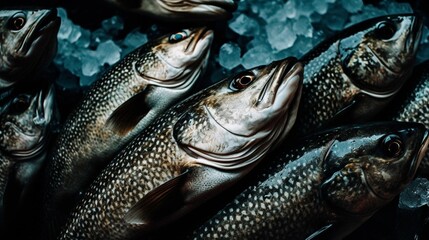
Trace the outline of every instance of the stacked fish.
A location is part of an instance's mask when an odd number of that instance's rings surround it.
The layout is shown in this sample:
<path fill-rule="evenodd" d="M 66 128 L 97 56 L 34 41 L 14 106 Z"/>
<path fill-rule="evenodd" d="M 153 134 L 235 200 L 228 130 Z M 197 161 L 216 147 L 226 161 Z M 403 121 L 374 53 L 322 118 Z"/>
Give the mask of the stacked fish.
<path fill-rule="evenodd" d="M 57 17 L 57 10 L 5 10 L 0 12 L 1 44 L 0 49 L 1 54 L 0 67 L 0 167 L 0 232 L 14 224 L 22 224 L 28 219 L 20 219 L 17 215 L 25 213 L 26 218 L 32 215 L 27 212 L 29 201 L 36 194 L 41 194 L 37 191 L 40 172 L 48 153 L 47 149 L 51 134 L 51 126 L 55 119 L 55 110 L 54 89 L 52 81 L 45 81 L 38 75 L 53 59 L 56 52 L 57 36 L 61 20 Z"/>
<path fill-rule="evenodd" d="M 40 208 L 42 222 L 36 233 L 25 232 L 18 236 L 25 239 L 138 239 L 170 237 L 196 239 L 339 239 L 344 238 L 391 201 L 418 175 L 428 178 L 429 158 L 425 157 L 429 142 L 428 99 L 422 92 L 427 91 L 427 71 L 417 84 L 408 84 L 422 31 L 422 19 L 413 14 L 399 14 L 370 19 L 352 26 L 321 43 L 299 60 L 292 56 L 240 72 L 192 94 L 196 82 L 201 79 L 207 66 L 214 33 L 205 27 L 189 28 L 160 37 L 134 50 L 104 73 L 91 87 L 75 109 L 66 119 L 48 157 L 38 153 L 45 149 L 46 129 L 52 115 L 51 89 L 35 95 L 11 92 L 14 99 L 5 106 L 1 116 L 10 123 L 1 125 L 1 143 L 7 146 L 8 154 L 2 159 L 0 198 L 5 204 L 3 229 L 8 234 L 17 229 L 17 214 L 23 213 L 22 204 L 8 204 L 12 201 L 28 201 L 27 185 L 35 180 L 27 172 L 40 172 L 40 165 L 47 159 L 43 191 L 39 191 L 42 201 Z M 211 20 L 227 17 L 234 5 L 233 1 L 160 1 L 114 1 L 125 10 L 165 18 L 185 20 L 200 19 Z M 375 118 L 377 113 L 387 108 L 399 92 L 407 98 L 400 109 L 394 109 L 387 119 L 397 121 L 363 123 Z M 173 227 L 189 232 L 181 235 L 164 231 Z M 16 162 L 29 164 L 14 164 L 6 157 L 13 156 Z M 23 185 L 24 189 L 16 197 L 16 190 Z M 33 161 L 34 152 L 41 157 Z M 23 127 L 37 125 L 29 130 Z M 2 131 L 7 126 L 12 130 Z"/>

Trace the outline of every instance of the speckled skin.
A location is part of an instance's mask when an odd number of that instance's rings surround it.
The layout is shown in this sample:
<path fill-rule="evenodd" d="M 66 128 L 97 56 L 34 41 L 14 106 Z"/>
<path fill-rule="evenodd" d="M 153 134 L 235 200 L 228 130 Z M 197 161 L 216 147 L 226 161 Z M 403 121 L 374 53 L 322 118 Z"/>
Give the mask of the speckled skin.
<path fill-rule="evenodd" d="M 285 72 L 286 61 L 265 67 L 254 69 L 222 81 L 198 93 L 170 109 L 147 128 L 122 151 L 101 173 L 78 206 L 62 233 L 60 239 L 128 239 L 146 231 L 147 225 L 127 223 L 124 218 L 130 208 L 146 195 L 150 191 L 188 169 L 198 172 L 203 169 L 200 175 L 190 175 L 191 178 L 184 183 L 185 197 L 190 199 L 189 208 L 193 208 L 203 203 L 209 198 L 220 193 L 253 167 L 253 163 L 263 157 L 270 147 L 282 139 L 293 123 L 299 101 L 302 72 L 302 65 L 296 64 L 289 72 Z M 230 86 L 244 75 L 254 79 L 252 83 L 242 90 L 235 90 Z M 211 160 L 210 156 L 222 161 L 232 160 L 246 165 L 230 169 L 222 170 L 223 165 Z M 257 98 L 260 103 L 255 105 Z M 213 169 L 210 164 L 217 166 Z M 246 153 L 253 152 L 251 156 Z"/>
<path fill-rule="evenodd" d="M 101 79 L 97 80 L 83 99 L 81 103 L 67 119 L 58 139 L 49 168 L 48 186 L 46 190 L 46 204 L 48 221 L 58 224 L 69 212 L 78 199 L 79 192 L 83 192 L 103 168 L 119 150 L 173 103 L 185 97 L 205 68 L 213 35 L 211 31 L 204 28 L 200 28 L 189 31 L 190 36 L 181 41 L 170 43 L 168 39 L 170 35 L 162 37 L 137 49 L 128 55 L 104 74 Z M 139 110 L 148 112 L 130 131 L 123 134 L 117 132 L 107 124 L 109 118 L 115 110 L 138 94 L 143 95 L 138 102 L 134 102 L 127 111 L 137 115 Z"/>
<path fill-rule="evenodd" d="M 414 16 L 405 15 L 374 18 L 355 25 L 321 43 L 300 59 L 305 64 L 302 104 L 299 113 L 295 131 L 300 135 L 312 132 L 313 130 L 330 124 L 351 123 L 368 119 L 383 108 L 404 83 L 411 69 L 420 35 L 422 24 L 420 19 Z M 387 40 L 381 39 L 377 34 L 377 26 L 386 21 L 393 23 L 396 27 L 395 34 Z"/>
<path fill-rule="evenodd" d="M 422 157 L 421 149 L 427 147 L 427 131 L 422 125 L 409 123 L 382 123 L 330 130 L 313 136 L 281 152 L 267 156 L 271 161 L 265 161 L 259 169 L 249 176 L 250 185 L 230 203 L 190 235 L 188 239 L 304 239 L 325 226 L 333 224 L 335 230 L 321 239 L 341 239 L 392 199 L 410 182 Z M 383 148 L 382 139 L 389 134 L 401 136 L 403 143 L 403 152 L 397 157 L 388 156 Z M 346 229 L 336 227 L 340 225 L 347 225 Z"/>
<path fill-rule="evenodd" d="M 392 119 L 397 121 L 412 122 L 417 122 L 423 124 L 429 128 L 429 61 L 425 61 L 417 66 L 412 76 L 411 75 L 412 84 L 405 89 L 400 93 L 402 96 L 401 102 L 402 102 L 396 110 L 392 118 Z M 429 154 L 427 154 L 419 169 L 422 175 L 429 178 Z"/>
<path fill-rule="evenodd" d="M 186 0 L 182 1 L 168 0 L 105 0 L 128 11 L 157 18 L 163 20 L 185 21 L 189 22 L 194 21 L 205 20 L 203 21 L 222 19 L 229 17 L 236 6 L 233 0 Z"/>
<path fill-rule="evenodd" d="M 55 55 L 57 48 L 57 35 L 60 24 L 60 20 L 56 15 L 56 9 L 51 10 L 41 9 L 35 10 L 0 10 L 0 92 L 5 88 L 11 86 L 17 82 L 26 80 L 28 82 L 34 81 L 34 74 L 36 74 L 50 63 Z M 11 26 L 11 19 L 17 14 L 21 14 L 25 19 L 25 24 L 20 30 L 13 30 Z"/>

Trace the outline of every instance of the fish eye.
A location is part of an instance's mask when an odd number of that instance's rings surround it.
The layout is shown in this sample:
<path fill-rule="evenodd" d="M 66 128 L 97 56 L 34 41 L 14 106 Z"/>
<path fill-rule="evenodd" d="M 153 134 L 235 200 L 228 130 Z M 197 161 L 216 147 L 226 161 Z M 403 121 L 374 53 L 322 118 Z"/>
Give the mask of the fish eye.
<path fill-rule="evenodd" d="M 385 40 L 389 39 L 393 37 L 397 30 L 396 26 L 393 22 L 389 21 L 386 21 L 379 23 L 376 27 L 374 31 L 375 31 L 375 36 L 380 39 Z"/>
<path fill-rule="evenodd" d="M 189 37 L 190 33 L 188 30 L 185 30 L 178 32 L 170 35 L 169 40 L 170 43 L 176 43 L 181 41 Z"/>
<path fill-rule="evenodd" d="M 382 144 L 383 151 L 389 156 L 392 157 L 396 157 L 400 155 L 403 151 L 403 144 L 402 140 L 399 136 L 395 135 L 391 134 L 393 135 L 388 135 L 383 139 Z"/>
<path fill-rule="evenodd" d="M 19 96 L 15 98 L 9 108 L 9 114 L 13 115 L 17 115 L 21 114 L 28 109 L 28 108 L 30 104 L 30 96 L 26 95 L 19 95 Z"/>
<path fill-rule="evenodd" d="M 8 26 L 9 29 L 12 30 L 16 31 L 21 29 L 25 26 L 26 20 L 26 16 L 24 13 L 20 12 L 19 12 L 15 14 L 9 19 Z"/>
<path fill-rule="evenodd" d="M 251 73 L 250 72 L 239 76 L 234 79 L 233 80 L 230 85 L 230 88 L 234 90 L 240 90 L 245 88 L 253 82 L 255 76 Z"/>

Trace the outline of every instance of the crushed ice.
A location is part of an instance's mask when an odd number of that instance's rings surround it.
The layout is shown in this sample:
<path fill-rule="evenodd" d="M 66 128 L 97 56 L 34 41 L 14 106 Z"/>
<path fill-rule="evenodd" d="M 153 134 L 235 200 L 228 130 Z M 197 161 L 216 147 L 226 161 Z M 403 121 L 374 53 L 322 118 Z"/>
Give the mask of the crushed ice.
<path fill-rule="evenodd" d="M 364 5 L 362 0 L 312 0 L 308 1 L 294 0 L 274 0 L 270 1 L 260 0 L 239 0 L 237 9 L 233 14 L 233 18 L 228 21 L 228 28 L 225 41 L 213 58 L 215 62 L 210 64 L 208 69 L 211 81 L 217 81 L 235 72 L 261 65 L 290 56 L 301 57 L 318 43 L 327 37 L 351 25 L 373 17 L 389 14 L 402 13 L 409 13 L 413 11 L 408 3 L 401 3 L 385 0 L 376 5 L 368 4 Z M 65 10 L 60 8 L 59 15 L 62 19 L 59 35 L 59 50 L 54 62 L 62 71 L 60 84 L 67 86 L 67 77 L 76 76 L 80 79 L 80 86 L 88 86 L 99 77 L 101 72 L 112 65 L 129 52 L 148 41 L 147 34 L 136 29 L 132 31 L 123 39 L 117 40 L 117 34 L 125 27 L 121 18 L 117 16 L 104 20 L 99 29 L 92 32 L 75 24 L 68 19 Z M 425 60 L 429 54 L 429 30 L 425 27 L 421 45 L 417 57 L 417 63 Z"/>

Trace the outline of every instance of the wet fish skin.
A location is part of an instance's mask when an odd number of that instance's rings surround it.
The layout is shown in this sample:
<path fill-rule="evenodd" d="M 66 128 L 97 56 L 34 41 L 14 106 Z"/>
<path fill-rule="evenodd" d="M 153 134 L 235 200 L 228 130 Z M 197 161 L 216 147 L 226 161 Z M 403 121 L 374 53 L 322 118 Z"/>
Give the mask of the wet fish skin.
<path fill-rule="evenodd" d="M 395 102 L 393 113 L 391 119 L 396 121 L 413 122 L 417 122 L 423 124 L 427 127 L 429 127 L 429 70 L 428 71 L 429 61 L 425 61 L 417 66 L 411 77 L 411 81 L 409 85 L 400 92 L 400 96 Z M 420 175 L 429 179 L 429 155 L 428 153 L 422 162 L 419 169 Z"/>
<path fill-rule="evenodd" d="M 266 153 L 274 145 L 282 139 L 294 123 L 300 96 L 302 80 L 302 65 L 291 58 L 280 62 L 249 70 L 224 80 L 194 95 L 171 108 L 147 128 L 124 149 L 104 170 L 91 186 L 83 199 L 78 205 L 61 235 L 60 239 L 98 238 L 109 239 L 129 239 L 174 221 L 232 185 L 249 171 Z M 170 187 L 175 191 L 167 191 L 166 187 Z M 172 207 L 166 211 L 165 206 Z"/>
<path fill-rule="evenodd" d="M 4 202 L 13 204 L 13 206 L 8 206 L 8 212 L 24 207 L 21 205 L 24 201 L 28 201 L 27 194 L 31 193 L 34 181 L 38 177 L 47 154 L 47 147 L 51 133 L 51 126 L 55 118 L 55 95 L 53 86 L 48 86 L 38 91 L 30 90 L 20 90 L 14 93 L 15 97 L 11 99 L 5 104 L 4 111 L 0 116 L 0 207 L 2 212 L 4 209 Z M 15 196 L 17 199 L 3 199 L 7 196 Z M 7 220 L 10 224 L 11 219 Z"/>
<path fill-rule="evenodd" d="M 52 60 L 56 54 L 57 46 L 57 35 L 60 25 L 60 19 L 57 15 L 56 9 L 35 9 L 33 10 L 0 10 L 0 92 L 6 91 L 3 89 L 13 85 L 17 82 L 24 81 L 33 82 L 34 75 L 46 67 Z"/>
<path fill-rule="evenodd" d="M 250 184 L 238 196 L 190 235 L 189 239 L 304 239 L 317 232 L 322 239 L 342 239 L 391 200 L 413 179 L 428 144 L 428 132 L 423 125 L 415 123 L 384 122 L 332 129 L 312 136 L 275 154 L 271 154 L 258 170 L 249 175 Z M 401 143 L 399 154 L 390 146 L 395 146 L 398 138 Z"/>
<path fill-rule="evenodd" d="M 318 128 L 337 125 L 341 123 L 354 123 L 358 121 L 364 121 L 370 118 L 387 104 L 405 82 L 411 71 L 417 47 L 421 37 L 422 21 L 419 17 L 412 15 L 392 15 L 367 20 L 352 26 L 318 45 L 301 59 L 305 66 L 304 77 L 303 99 L 298 118 L 302 120 L 297 122 L 295 127 L 298 135 L 309 133 Z"/>
<path fill-rule="evenodd" d="M 80 193 L 84 191 L 101 170 L 114 156 L 128 142 L 171 105 L 188 94 L 196 81 L 205 69 L 214 32 L 205 28 L 194 28 L 181 31 L 161 37 L 135 50 L 104 74 L 101 79 L 97 80 L 83 99 L 81 103 L 67 119 L 57 141 L 49 168 L 49 177 L 46 193 L 47 220 L 57 223 L 61 221 L 62 214 L 67 215 L 71 208 L 76 202 Z"/>
<path fill-rule="evenodd" d="M 195 21 L 204 20 L 202 21 L 224 19 L 231 16 L 231 12 L 237 7 L 233 0 L 186 0 L 182 1 L 166 0 L 106 0 L 106 1 L 131 12 L 154 17 L 163 20 Z"/>

